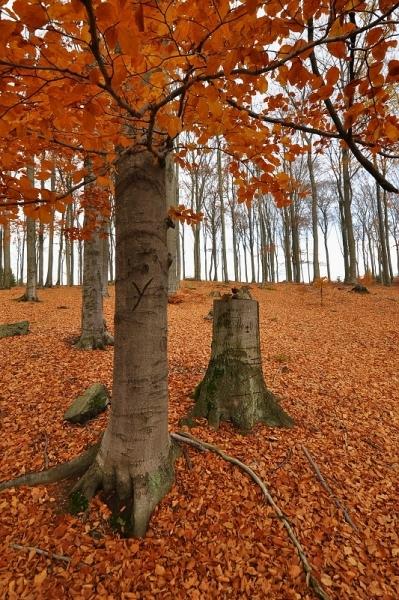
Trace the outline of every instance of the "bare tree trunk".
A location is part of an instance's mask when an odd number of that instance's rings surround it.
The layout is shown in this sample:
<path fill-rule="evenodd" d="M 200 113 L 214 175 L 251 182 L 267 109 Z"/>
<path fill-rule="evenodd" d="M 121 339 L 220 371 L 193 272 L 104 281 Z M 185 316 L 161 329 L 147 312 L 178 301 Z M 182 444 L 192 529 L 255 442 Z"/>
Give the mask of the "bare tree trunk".
<path fill-rule="evenodd" d="M 179 288 L 180 283 L 177 277 L 177 244 L 176 240 L 178 234 L 177 223 L 173 223 L 173 226 L 168 227 L 167 236 L 167 241 L 169 261 L 170 264 L 168 274 L 168 291 L 169 295 L 175 294 Z M 166 168 L 165 172 L 166 180 L 165 184 L 166 194 L 166 213 L 170 206 L 176 206 L 177 194 L 177 184 L 174 161 L 171 155 L 169 155 L 166 160 Z"/>
<path fill-rule="evenodd" d="M 53 287 L 53 274 L 54 252 L 54 228 L 55 212 L 52 208 L 51 215 L 51 220 L 48 229 L 48 235 L 49 237 L 47 273 L 45 287 Z M 56 171 L 53 167 L 51 177 L 51 189 L 54 193 L 56 189 Z"/>
<path fill-rule="evenodd" d="M 113 339 L 107 331 L 103 310 L 103 296 L 104 262 L 103 258 L 104 250 L 104 241 L 101 234 L 103 228 L 103 224 L 97 222 L 91 232 L 90 238 L 84 240 L 83 276 L 82 299 L 81 335 L 76 344 L 77 347 L 85 350 L 92 349 L 103 349 L 109 344 L 113 344 Z M 96 221 L 96 212 L 90 204 L 90 199 L 85 207 L 84 227 L 87 228 L 91 221 Z M 87 191 L 90 186 L 86 186 Z"/>
<path fill-rule="evenodd" d="M 254 246 L 254 237 L 253 214 L 253 210 L 252 206 L 247 206 L 248 215 L 248 219 L 249 241 L 249 245 L 251 265 L 251 282 L 255 284 L 255 269 Z"/>
<path fill-rule="evenodd" d="M 289 217 L 288 208 L 284 206 L 283 211 L 283 232 L 284 230 L 283 238 L 284 242 L 283 244 L 284 248 L 284 252 L 286 271 L 286 280 L 291 283 L 293 279 L 292 274 L 291 249 L 290 238 L 290 221 Z"/>
<path fill-rule="evenodd" d="M 155 163 L 152 154 L 128 155 L 122 158 L 117 166 L 116 186 L 116 270 L 115 350 L 111 417 L 94 463 L 80 481 L 78 489 L 84 497 L 90 497 L 99 489 L 103 488 L 114 513 L 114 519 L 126 535 L 143 536 L 154 508 L 171 487 L 174 479 L 173 451 L 168 431 L 167 344 L 167 290 L 168 268 L 165 199 L 165 168 Z"/>
<path fill-rule="evenodd" d="M 65 251 L 66 273 L 66 282 L 67 286 L 72 286 L 72 262 L 71 258 L 72 256 L 71 247 L 72 243 L 70 233 L 71 228 L 73 224 L 72 219 L 72 204 L 68 204 L 66 212 L 66 220 L 65 224 L 67 231 L 65 234 Z"/>
<path fill-rule="evenodd" d="M 381 268 L 381 281 L 385 286 L 389 286 L 391 282 L 390 278 L 388 258 L 388 251 L 386 241 L 386 237 L 384 217 L 384 213 L 382 204 L 381 189 L 376 181 L 376 200 L 378 220 L 379 246 L 379 252 Z"/>
<path fill-rule="evenodd" d="M 45 287 L 53 287 L 53 271 L 54 249 L 54 211 L 52 211 L 51 221 L 48 228 L 48 254 L 47 273 Z"/>
<path fill-rule="evenodd" d="M 325 225 L 325 229 L 323 233 L 324 239 L 324 244 L 326 257 L 327 271 L 327 277 L 330 282 L 331 280 L 331 276 L 330 261 L 328 243 L 328 235 L 327 222 Z"/>
<path fill-rule="evenodd" d="M 36 220 L 28 216 L 26 222 L 26 226 L 27 232 L 26 236 L 27 256 L 27 279 L 25 292 L 20 299 L 22 301 L 31 301 L 38 302 L 37 289 L 37 274 L 36 251 Z M 32 187 L 34 185 L 34 171 L 33 166 L 28 166 L 27 171 Z"/>
<path fill-rule="evenodd" d="M 217 161 L 218 183 L 218 192 L 220 204 L 221 233 L 222 266 L 222 277 L 223 281 L 227 283 L 229 280 L 228 273 L 227 260 L 226 237 L 225 216 L 224 201 L 223 184 L 222 169 L 221 152 L 220 143 L 220 139 L 218 136 L 217 141 Z"/>
<path fill-rule="evenodd" d="M 101 231 L 102 253 L 102 294 L 103 298 L 109 297 L 108 287 L 109 271 L 109 248 L 108 225 L 108 220 L 103 226 Z"/>
<path fill-rule="evenodd" d="M 23 277 L 24 267 L 25 255 L 26 235 L 26 219 L 25 222 L 25 226 L 23 230 L 22 242 L 21 253 L 20 272 L 19 273 L 19 285 L 22 286 L 23 284 Z"/>
<path fill-rule="evenodd" d="M 41 223 L 39 223 L 38 238 L 38 281 L 37 283 L 38 287 L 43 287 L 44 275 L 43 276 L 44 270 L 44 225 Z"/>
<path fill-rule="evenodd" d="M 3 227 L 3 255 L 4 259 L 3 264 L 3 287 L 6 289 L 10 289 L 11 285 L 11 245 L 10 222 L 6 221 Z"/>
<path fill-rule="evenodd" d="M 343 206 L 345 218 L 345 225 L 347 238 L 348 250 L 349 268 L 346 283 L 352 284 L 356 283 L 356 266 L 357 262 L 356 257 L 356 246 L 353 228 L 351 202 L 352 204 L 352 194 L 349 169 L 349 150 L 346 148 L 342 148 L 342 162 L 343 184 Z"/>
<path fill-rule="evenodd" d="M 312 225 L 313 247 L 313 279 L 320 279 L 319 253 L 318 230 L 318 217 L 317 213 L 318 201 L 318 193 L 314 173 L 311 144 L 307 156 L 307 162 L 311 186 L 312 200 Z"/>
<path fill-rule="evenodd" d="M 186 276 L 186 270 L 185 251 L 185 226 L 183 222 L 182 229 L 181 237 L 182 245 L 182 270 L 183 280 L 185 280 Z"/>
<path fill-rule="evenodd" d="M 389 224 L 388 213 L 388 207 L 387 194 L 386 190 L 383 190 L 383 196 L 384 218 L 384 224 L 386 239 L 386 244 L 389 272 L 390 281 L 392 284 L 394 277 L 392 261 L 390 246 Z"/>
<path fill-rule="evenodd" d="M 59 286 L 62 284 L 62 261 L 63 247 L 64 233 L 64 229 L 65 217 L 63 212 L 61 219 L 59 238 L 59 250 L 58 254 L 57 273 L 57 278 L 56 285 Z"/>
<path fill-rule="evenodd" d="M 232 232 L 233 253 L 234 271 L 234 279 L 235 281 L 239 281 L 239 270 L 238 266 L 239 264 L 238 256 L 237 239 L 237 235 L 235 219 L 233 205 L 231 209 Z"/>
<path fill-rule="evenodd" d="M 293 273 L 295 283 L 300 283 L 301 279 L 301 262 L 300 253 L 299 232 L 297 215 L 296 215 L 294 203 L 292 202 L 289 207 L 290 220 L 292 241 L 292 251 Z"/>

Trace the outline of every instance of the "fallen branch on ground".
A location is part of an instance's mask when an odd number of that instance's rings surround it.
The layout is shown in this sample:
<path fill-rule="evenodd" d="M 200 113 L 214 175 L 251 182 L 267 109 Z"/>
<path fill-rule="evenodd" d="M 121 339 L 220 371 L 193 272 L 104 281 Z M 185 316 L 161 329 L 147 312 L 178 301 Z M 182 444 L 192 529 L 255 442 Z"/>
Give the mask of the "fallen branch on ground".
<path fill-rule="evenodd" d="M 70 557 L 49 552 L 45 550 L 36 547 L 30 546 L 24 546 L 16 543 L 12 543 L 8 545 L 14 549 L 23 551 L 28 552 L 34 551 L 36 554 L 64 562 L 65 562 L 69 565 L 72 559 Z"/>
<path fill-rule="evenodd" d="M 336 496 L 331 488 L 323 476 L 317 464 L 312 457 L 306 447 L 302 445 L 302 449 L 316 476 L 322 486 L 329 495 L 338 509 L 342 510 L 344 517 L 345 521 L 349 524 L 356 533 L 359 533 L 359 530 L 352 520 L 347 509 Z"/>
<path fill-rule="evenodd" d="M 306 584 L 314 591 L 317 596 L 323 600 L 330 600 L 330 596 L 325 591 L 318 580 L 313 573 L 312 568 L 306 556 L 303 548 L 295 534 L 291 525 L 288 519 L 275 502 L 266 485 L 250 467 L 238 459 L 227 454 L 217 446 L 201 441 L 187 433 L 183 432 L 171 433 L 170 435 L 175 441 L 188 444 L 198 449 L 210 451 L 218 455 L 226 461 L 231 463 L 237 466 L 253 479 L 260 488 L 265 498 L 275 512 L 285 528 L 291 541 L 296 549 L 301 563 L 306 574 Z"/>

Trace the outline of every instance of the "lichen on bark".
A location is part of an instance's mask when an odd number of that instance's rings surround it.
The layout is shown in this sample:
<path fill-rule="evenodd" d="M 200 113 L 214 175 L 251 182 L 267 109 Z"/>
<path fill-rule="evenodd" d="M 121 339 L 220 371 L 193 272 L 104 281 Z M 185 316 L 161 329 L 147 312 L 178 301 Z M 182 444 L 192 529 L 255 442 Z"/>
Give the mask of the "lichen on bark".
<path fill-rule="evenodd" d="M 260 349 L 258 303 L 251 299 L 238 299 L 233 296 L 214 301 L 214 311 L 212 355 L 204 378 L 197 387 L 194 393 L 195 404 L 186 421 L 189 425 L 197 417 L 205 417 L 213 428 L 218 428 L 221 421 L 229 421 L 240 430 L 244 432 L 250 431 L 256 424 L 260 422 L 277 427 L 289 427 L 293 425 L 293 421 L 281 407 L 278 398 L 266 387 L 262 370 Z"/>

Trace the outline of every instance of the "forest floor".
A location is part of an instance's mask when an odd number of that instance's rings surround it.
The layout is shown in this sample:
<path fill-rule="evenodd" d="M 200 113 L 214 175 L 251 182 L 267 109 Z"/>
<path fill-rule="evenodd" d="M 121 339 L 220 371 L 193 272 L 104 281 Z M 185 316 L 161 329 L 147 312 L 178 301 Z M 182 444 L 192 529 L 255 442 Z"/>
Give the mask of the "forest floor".
<path fill-rule="evenodd" d="M 269 388 L 280 396 L 282 406 L 297 422 L 289 431 L 258 425 L 250 435 L 240 435 L 227 423 L 214 432 L 203 422 L 191 432 L 250 465 L 267 483 L 274 498 L 291 523 L 325 589 L 333 600 L 397 600 L 399 585 L 399 475 L 399 287 L 372 286 L 370 295 L 353 294 L 347 286 L 326 285 L 321 306 L 320 289 L 305 285 L 278 284 L 252 287 L 252 295 L 260 301 L 261 344 L 265 379 Z M 176 463 L 176 484 L 154 514 L 145 540 L 123 540 L 109 529 L 107 508 L 96 498 L 89 513 L 73 517 L 60 510 L 60 486 L 11 489 L 0 494 L 0 597 L 10 599 L 229 599 L 313 599 L 294 548 L 274 510 L 263 501 L 259 488 L 241 471 L 215 455 L 190 449 Z M 30 335 L 0 340 L 0 480 L 65 461 L 96 440 L 108 420 L 106 413 L 82 427 L 63 422 L 63 413 L 76 396 L 92 383 L 100 381 L 111 389 L 113 350 L 86 352 L 71 348 L 71 339 L 79 333 L 80 288 L 40 290 L 40 304 L 14 303 L 22 290 L 0 291 L 0 323 L 30 320 Z M 224 286 L 186 281 L 179 295 L 182 303 L 169 305 L 170 325 L 170 429 L 177 432 L 179 420 L 192 405 L 190 393 L 203 376 L 209 359 L 212 323 L 203 319 L 211 307 L 210 291 Z M 305 445 L 332 490 L 348 511 L 359 532 L 354 531 L 321 485 L 304 454 Z M 108 323 L 113 324 L 113 287 L 105 305 Z M 71 558 L 67 563 L 53 554 Z M 34 549 L 45 550 L 48 556 L 38 554 Z"/>

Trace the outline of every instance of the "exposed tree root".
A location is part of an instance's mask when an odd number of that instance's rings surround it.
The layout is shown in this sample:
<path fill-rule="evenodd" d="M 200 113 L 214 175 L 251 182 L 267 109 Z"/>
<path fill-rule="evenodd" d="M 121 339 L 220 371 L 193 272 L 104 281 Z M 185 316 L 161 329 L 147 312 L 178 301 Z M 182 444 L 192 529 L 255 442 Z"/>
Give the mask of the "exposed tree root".
<path fill-rule="evenodd" d="M 16 301 L 21 302 L 40 302 L 39 298 L 37 296 L 33 297 L 29 297 L 25 292 L 24 294 L 16 299 Z"/>
<path fill-rule="evenodd" d="M 14 487 L 29 486 L 34 486 L 53 483 L 72 477 L 80 476 L 88 469 L 93 462 L 97 453 L 100 443 L 100 442 L 87 449 L 84 453 L 68 462 L 57 465 L 47 470 L 25 474 L 11 480 L 0 482 L 0 491 Z"/>
<path fill-rule="evenodd" d="M 49 552 L 40 548 L 31 546 L 24 546 L 14 543 L 10 543 L 10 547 L 14 549 L 26 552 L 34 552 L 39 555 L 44 556 L 47 558 L 52 558 L 69 564 L 72 559 L 70 557 Z"/>
<path fill-rule="evenodd" d="M 89 350 L 104 349 L 110 345 L 114 345 L 114 340 L 112 336 L 107 332 L 105 332 L 101 335 L 83 335 L 73 344 L 76 348 L 84 350 Z"/>
<path fill-rule="evenodd" d="M 290 539 L 297 551 L 298 555 L 306 576 L 306 583 L 315 593 L 317 597 L 323 600 L 331 600 L 329 596 L 313 573 L 312 568 L 306 556 L 303 548 L 293 530 L 292 526 L 287 518 L 275 502 L 266 485 L 250 467 L 236 458 L 226 454 L 223 450 L 211 444 L 201 441 L 187 433 L 183 432 L 171 433 L 171 437 L 178 442 L 188 444 L 202 451 L 210 451 L 218 455 L 226 461 L 231 463 L 237 466 L 251 477 L 260 488 L 266 500 L 270 504 L 285 528 Z"/>

